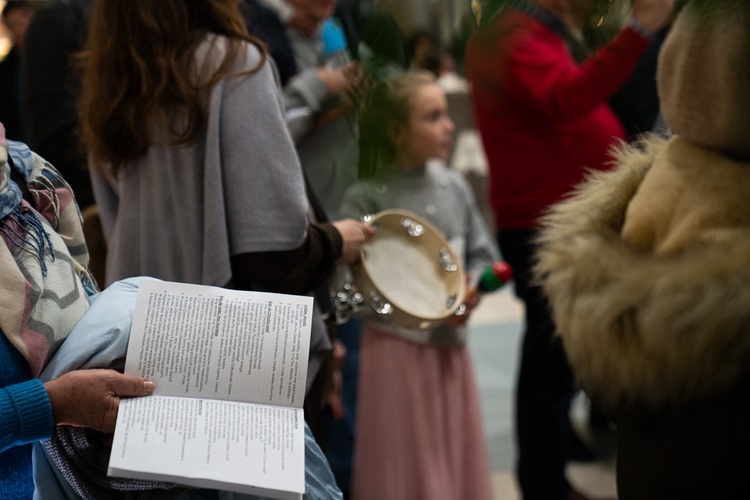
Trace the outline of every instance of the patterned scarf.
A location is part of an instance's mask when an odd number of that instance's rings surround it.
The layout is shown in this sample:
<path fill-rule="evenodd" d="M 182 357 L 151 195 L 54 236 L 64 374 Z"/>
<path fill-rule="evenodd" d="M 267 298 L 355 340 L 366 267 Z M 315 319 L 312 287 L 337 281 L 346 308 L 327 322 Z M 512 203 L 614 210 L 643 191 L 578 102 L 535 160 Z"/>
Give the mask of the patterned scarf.
<path fill-rule="evenodd" d="M 22 143 L 6 140 L 4 128 L 0 124 L 0 236 L 5 244 L 0 247 L 0 330 L 28 361 L 32 376 L 36 377 L 84 313 L 89 307 L 88 296 L 98 291 L 96 283 L 87 269 L 88 256 L 81 224 L 81 217 L 71 189 L 56 170 Z M 12 172 L 22 181 L 20 185 L 13 180 Z M 27 190 L 25 198 L 22 186 Z"/>

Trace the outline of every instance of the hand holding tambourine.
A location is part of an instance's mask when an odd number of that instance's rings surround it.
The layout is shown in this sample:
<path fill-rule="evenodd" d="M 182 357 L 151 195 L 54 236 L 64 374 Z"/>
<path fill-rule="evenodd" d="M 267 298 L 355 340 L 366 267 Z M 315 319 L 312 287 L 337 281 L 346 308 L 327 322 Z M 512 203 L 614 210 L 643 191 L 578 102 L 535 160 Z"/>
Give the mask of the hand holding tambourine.
<path fill-rule="evenodd" d="M 375 234 L 362 248 L 359 260 L 351 268 L 354 283 L 364 302 L 378 318 L 403 327 L 419 329 L 427 329 L 436 326 L 452 316 L 464 302 L 466 290 L 465 276 L 461 262 L 439 230 L 420 216 L 404 210 L 387 210 L 366 218 L 376 230 Z"/>

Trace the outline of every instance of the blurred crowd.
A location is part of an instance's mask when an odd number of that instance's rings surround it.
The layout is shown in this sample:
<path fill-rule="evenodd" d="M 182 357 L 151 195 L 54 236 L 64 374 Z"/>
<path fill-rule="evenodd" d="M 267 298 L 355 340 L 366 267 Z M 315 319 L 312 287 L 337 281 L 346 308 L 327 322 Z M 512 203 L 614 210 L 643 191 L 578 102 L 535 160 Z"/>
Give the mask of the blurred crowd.
<path fill-rule="evenodd" d="M 747 265 L 749 128 L 750 8 L 745 0 L 472 0 L 456 21 L 453 35 L 401 26 L 388 3 L 369 0 L 6 0 L 1 17 L 12 47 L 0 64 L 2 266 L 0 334 L 0 497 L 27 498 L 53 490 L 37 472 L 42 463 L 57 472 L 60 497 L 113 498 L 127 495 L 207 498 L 216 492 L 191 492 L 165 483 L 111 481 L 103 464 L 79 465 L 77 458 L 94 448 L 105 457 L 120 397 L 148 396 L 155 384 L 104 365 L 45 380 L 44 370 L 101 290 L 135 276 L 248 290 L 311 295 L 316 299 L 304 403 L 306 422 L 334 477 L 324 490 L 309 483 L 306 498 L 492 500 L 491 473 L 475 376 L 466 344 L 467 320 L 487 290 L 481 276 L 501 259 L 512 268 L 514 292 L 525 308 L 515 395 L 516 480 L 524 500 L 586 500 L 565 475 L 570 460 L 593 456 L 570 426 L 571 400 L 581 388 L 592 399 L 591 424 L 617 430 L 619 499 L 748 498 L 747 367 Z M 437 323 L 426 317 L 421 329 L 340 301 L 355 285 L 350 271 L 379 233 L 367 218 L 390 208 L 410 212 L 433 224 L 467 274 L 463 302 Z M 476 167 L 486 181 L 478 191 L 466 178 L 463 151 L 472 137 L 482 146 Z M 437 295 L 416 271 L 396 284 L 427 296 Z M 62 429 L 69 426 L 95 430 L 71 442 Z"/>

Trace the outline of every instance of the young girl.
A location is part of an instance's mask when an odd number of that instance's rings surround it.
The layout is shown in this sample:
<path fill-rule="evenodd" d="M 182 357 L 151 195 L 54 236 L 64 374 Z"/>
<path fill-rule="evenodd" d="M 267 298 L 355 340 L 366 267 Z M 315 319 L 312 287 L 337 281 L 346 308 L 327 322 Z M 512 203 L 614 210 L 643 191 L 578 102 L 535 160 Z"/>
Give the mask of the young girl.
<path fill-rule="evenodd" d="M 490 472 L 472 363 L 466 345 L 466 316 L 453 318 L 434 330 L 420 334 L 370 318 L 366 320 L 362 342 L 353 495 L 356 500 L 381 499 L 479 500 L 491 498 Z M 409 72 L 379 84 L 371 90 L 361 115 L 360 173 L 369 179 L 353 184 L 345 195 L 340 213 L 355 217 L 395 208 L 412 211 L 433 223 L 463 258 L 467 274 L 476 277 L 495 257 L 495 252 L 468 185 L 457 172 L 426 164 L 429 158 L 447 159 L 451 149 L 454 126 L 447 113 L 446 97 L 428 72 Z"/>

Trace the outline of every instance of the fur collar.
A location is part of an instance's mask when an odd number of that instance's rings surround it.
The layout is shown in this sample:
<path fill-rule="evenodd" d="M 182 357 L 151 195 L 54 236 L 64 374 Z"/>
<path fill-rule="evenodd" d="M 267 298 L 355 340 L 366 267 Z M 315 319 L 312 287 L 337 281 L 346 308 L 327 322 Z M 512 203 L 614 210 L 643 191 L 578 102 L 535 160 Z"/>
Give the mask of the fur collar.
<path fill-rule="evenodd" d="M 738 163 L 675 138 L 668 141 L 652 138 L 639 148 L 627 147 L 618 153 L 617 170 L 592 173 L 570 199 L 552 208 L 543 220 L 537 273 L 549 298 L 555 321 L 580 385 L 606 409 L 618 411 L 630 407 L 675 408 L 729 387 L 750 375 L 750 196 L 750 164 Z M 645 232 L 663 223 L 668 213 L 675 223 L 651 240 L 652 245 L 635 245 L 623 239 L 623 226 L 633 224 Z M 726 205 L 741 213 L 718 211 L 696 223 L 692 214 L 706 214 L 703 208 Z M 679 244 L 660 252 L 658 244 L 675 232 L 674 226 L 679 228 Z M 679 193 L 664 193 L 652 187 L 665 185 L 663 179 L 679 183 Z M 689 178 L 699 166 L 702 176 L 698 179 Z M 692 199 L 695 207 L 679 202 Z M 674 168 L 684 164 L 690 168 Z"/>

